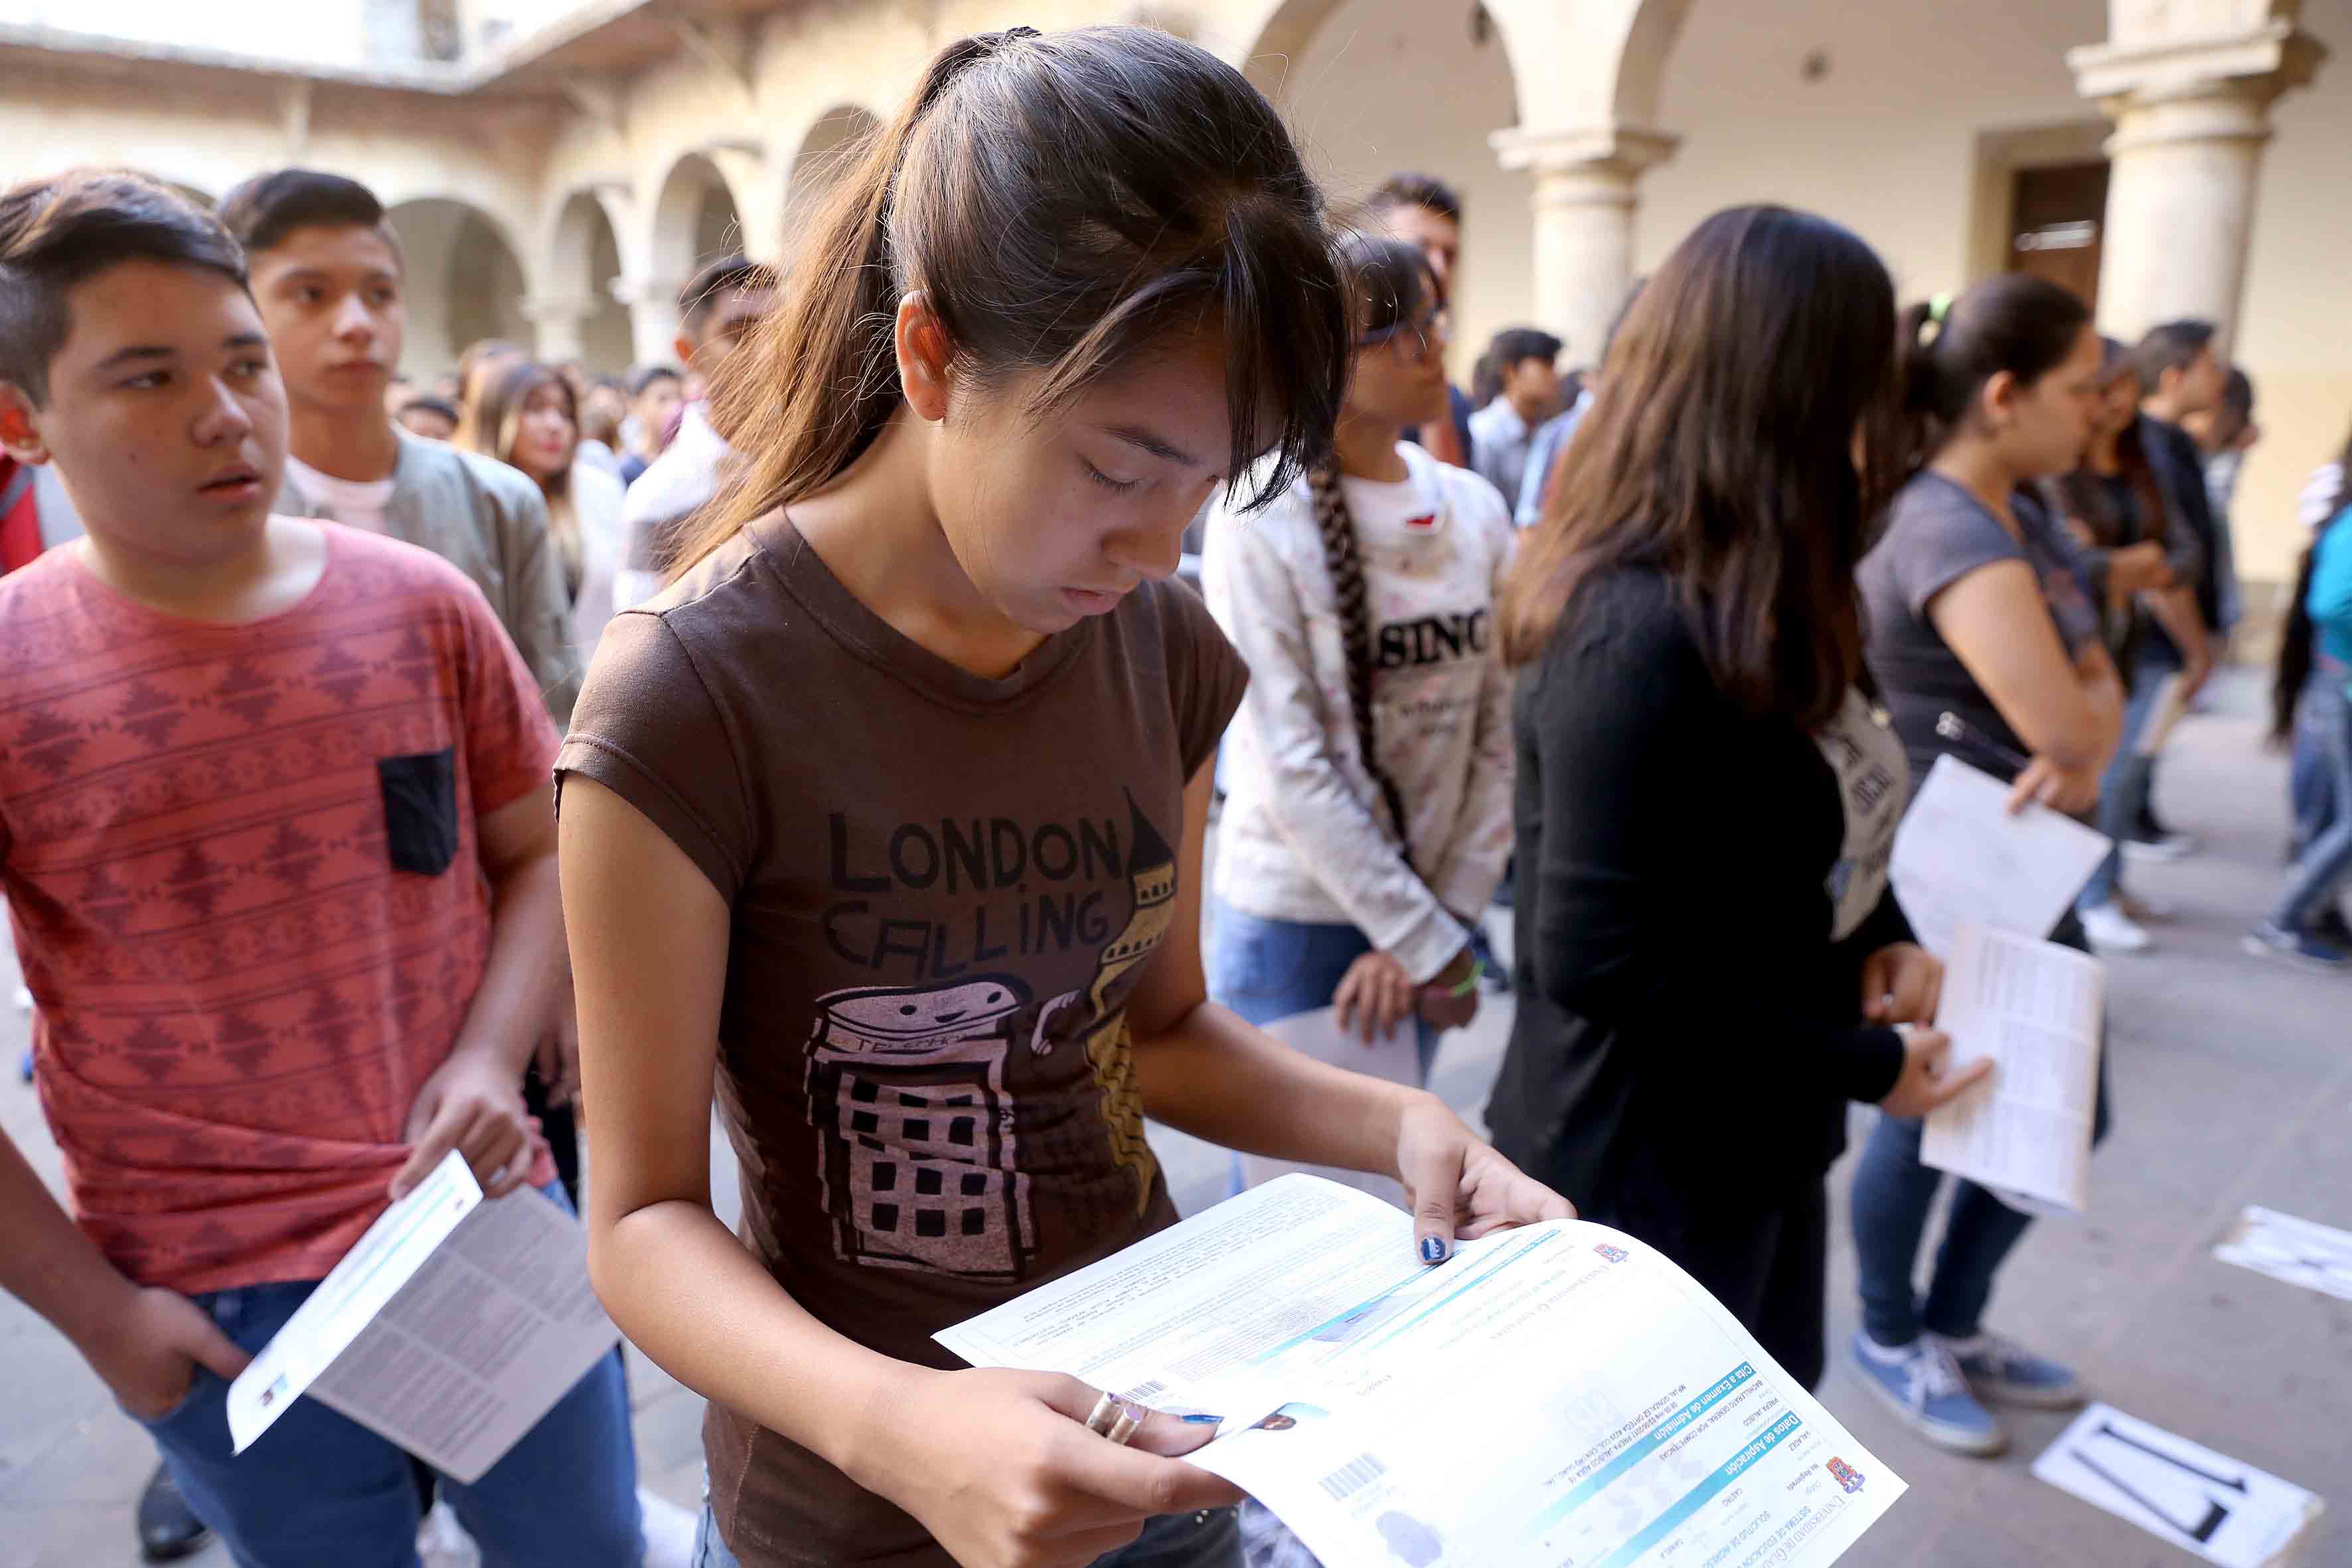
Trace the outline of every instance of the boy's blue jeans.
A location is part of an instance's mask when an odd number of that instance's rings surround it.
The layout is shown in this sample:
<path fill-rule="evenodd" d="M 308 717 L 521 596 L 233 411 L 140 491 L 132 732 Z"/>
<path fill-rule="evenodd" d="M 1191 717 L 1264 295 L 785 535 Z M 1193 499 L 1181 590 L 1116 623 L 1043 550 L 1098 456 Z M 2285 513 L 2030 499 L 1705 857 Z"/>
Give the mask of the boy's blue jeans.
<path fill-rule="evenodd" d="M 242 1456 L 233 1454 L 226 1413 L 226 1382 L 199 1366 L 187 1395 L 160 1419 L 143 1420 L 197 1517 L 215 1531 L 241 1568 L 416 1568 L 420 1506 L 409 1458 L 402 1448 L 311 1399 L 299 1399 Z M 643 1548 L 634 1453 L 620 1351 L 617 1347 L 582 1379 L 504 1458 L 470 1486 L 443 1477 L 440 1492 L 480 1548 L 486 1568 L 640 1568 Z M 317 1287 L 310 1282 L 278 1283 L 199 1294 L 193 1297 L 229 1338 L 249 1352 L 260 1351 Z M 565 1203 L 553 1184 L 541 1196 L 521 1192 L 500 1201 Z"/>

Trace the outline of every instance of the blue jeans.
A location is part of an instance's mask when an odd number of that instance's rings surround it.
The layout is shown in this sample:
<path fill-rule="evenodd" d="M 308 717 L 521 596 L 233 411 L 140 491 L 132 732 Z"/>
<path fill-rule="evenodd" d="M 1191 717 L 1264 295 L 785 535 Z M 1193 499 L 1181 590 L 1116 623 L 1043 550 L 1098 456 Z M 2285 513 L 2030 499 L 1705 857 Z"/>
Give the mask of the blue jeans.
<path fill-rule="evenodd" d="M 2270 920 L 2287 931 L 2304 931 L 2352 870 L 2352 815 L 2339 808 L 2327 824 L 2304 845 Z M 2307 685 L 2301 710 L 2326 773 L 2336 802 L 2352 800 L 2352 699 L 2346 692 L 2347 672 L 2339 666 Z"/>
<path fill-rule="evenodd" d="M 2309 716 L 2312 704 L 2306 696 L 2293 732 L 2289 775 L 2290 802 L 2293 825 L 2289 859 L 2297 858 L 2335 821 L 2338 810 L 2333 770 L 2327 759 L 2326 747 Z"/>
<path fill-rule="evenodd" d="M 2116 847 L 2096 868 L 2076 900 L 2076 910 L 2085 911 L 2113 901 L 2120 885 L 2123 863 L 2121 845 L 2140 835 L 2142 816 L 2149 803 L 2155 758 L 2138 754 L 2137 747 L 2156 710 L 2158 695 L 2166 677 L 2178 672 L 2179 665 L 2146 658 L 2138 665 L 2126 703 L 2118 750 L 2102 777 L 2095 824 L 2099 832 L 2114 840 Z"/>
<path fill-rule="evenodd" d="M 1147 1521 L 1136 1542 L 1097 1559 L 1093 1568 L 1243 1568 L 1242 1546 L 1234 1509 L 1227 1508 L 1188 1513 L 1158 1516 Z M 743 1568 L 723 1540 L 706 1499 L 689 1568 Z"/>
<path fill-rule="evenodd" d="M 1250 1023 L 1263 1025 L 1328 1006 L 1350 964 L 1373 949 L 1369 938 L 1351 925 L 1300 922 L 1265 919 L 1239 911 L 1221 900 L 1214 903 L 1206 967 L 1210 996 Z M 1413 1021 L 1421 1079 L 1425 1083 L 1437 1049 L 1439 1031 L 1416 1016 Z"/>
<path fill-rule="evenodd" d="M 1947 1173 L 1920 1163 L 1923 1121 L 1881 1114 L 1855 1168 L 1851 1196 L 1864 1327 L 1873 1341 L 1888 1348 L 1910 1344 L 1924 1331 L 1962 1340 L 1976 1335 L 1999 1268 L 2032 1221 L 1968 1178 L 1957 1178 L 1942 1240 L 1924 1299 L 1915 1291 L 1914 1270 L 1931 1207 Z M 2093 1145 L 2104 1140 L 2110 1123 L 2104 1044 L 2095 1108 Z M 2080 951 L 2087 946 L 2071 917 L 2053 939 Z"/>
<path fill-rule="evenodd" d="M 186 1397 L 160 1419 L 143 1420 L 196 1516 L 217 1533 L 240 1568 L 416 1568 L 420 1504 L 407 1453 L 313 1399 L 299 1399 L 242 1456 L 233 1455 L 226 1412 L 227 1384 L 200 1366 Z M 485 1568 L 639 1568 L 644 1551 L 628 1406 L 618 1347 L 582 1379 L 505 1457 L 469 1486 L 442 1477 L 441 1493 L 480 1549 Z M 194 1298 L 227 1336 L 249 1352 L 262 1349 L 316 1288 L 316 1281 L 271 1284 L 199 1294 Z M 552 1184 L 543 1198 L 518 1193 L 503 1202 L 565 1202 Z"/>

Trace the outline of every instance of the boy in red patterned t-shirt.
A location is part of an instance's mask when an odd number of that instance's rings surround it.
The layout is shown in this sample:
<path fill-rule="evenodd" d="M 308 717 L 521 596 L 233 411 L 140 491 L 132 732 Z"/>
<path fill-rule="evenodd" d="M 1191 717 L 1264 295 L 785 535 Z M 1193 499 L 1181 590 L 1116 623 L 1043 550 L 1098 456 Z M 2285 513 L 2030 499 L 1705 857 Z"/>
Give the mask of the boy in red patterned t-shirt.
<path fill-rule="evenodd" d="M 0 194 L 0 448 L 23 464 L 56 463 L 89 534 L 0 581 L 0 871 L 37 1016 L 35 1043 L 42 1104 L 65 1159 L 73 1220 L 0 1137 L 0 1284 L 56 1324 L 151 1432 L 195 1510 L 247 1564 L 308 1564 L 374 1550 L 410 1562 L 419 1505 L 399 1449 L 308 1400 L 231 1462 L 225 1385 L 391 1201 L 457 1149 L 494 1198 L 553 1177 L 519 1094 L 523 1067 L 550 1024 L 562 971 L 549 771 L 558 742 L 532 680 L 474 585 L 426 552 L 333 525 L 270 515 L 287 449 L 287 405 L 235 244 L 211 217 L 142 177 L 84 170 Z M 479 1481 L 444 1491 L 492 1560 L 633 1566 L 643 1550 L 617 1352 Z"/>

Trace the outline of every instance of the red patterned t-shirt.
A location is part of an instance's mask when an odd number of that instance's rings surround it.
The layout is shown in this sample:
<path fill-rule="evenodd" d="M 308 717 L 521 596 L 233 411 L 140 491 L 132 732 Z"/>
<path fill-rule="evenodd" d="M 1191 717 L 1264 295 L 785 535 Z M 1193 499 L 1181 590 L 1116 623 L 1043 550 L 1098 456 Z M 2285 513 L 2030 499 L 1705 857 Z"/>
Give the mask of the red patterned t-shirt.
<path fill-rule="evenodd" d="M 193 1292 L 322 1277 L 383 1210 L 416 1090 L 450 1051 L 488 961 L 491 898 L 477 853 L 477 817 L 547 787 L 558 738 L 527 672 L 477 588 L 452 566 L 415 547 L 323 523 L 330 547 L 321 580 L 298 605 L 257 623 L 227 626 L 183 620 L 136 604 L 100 583 L 71 550 L 52 551 L 0 585 L 0 866 L 24 972 L 39 1010 L 34 1038 L 40 1099 L 62 1152 L 76 1218 L 113 1263 L 136 1281 Z M 552 1176 L 543 1150 L 533 1180 Z"/>

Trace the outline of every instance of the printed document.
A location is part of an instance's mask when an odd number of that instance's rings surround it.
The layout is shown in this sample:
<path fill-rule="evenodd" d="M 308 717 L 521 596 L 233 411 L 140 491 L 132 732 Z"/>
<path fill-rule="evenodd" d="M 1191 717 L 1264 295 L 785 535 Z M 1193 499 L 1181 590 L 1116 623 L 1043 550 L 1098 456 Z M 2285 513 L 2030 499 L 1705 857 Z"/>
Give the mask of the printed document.
<path fill-rule="evenodd" d="M 2352 1301 L 2352 1233 L 2249 1205 L 2213 1253 L 2217 1259 Z"/>
<path fill-rule="evenodd" d="M 1969 920 L 1999 931 L 2036 938 L 2046 937 L 2111 848 L 2111 840 L 2038 804 L 2012 816 L 2007 809 L 2009 786 L 1948 754 L 1937 757 L 1898 830 L 1889 870 L 1897 899 L 1923 947 L 1948 962 L 1959 924 Z"/>
<path fill-rule="evenodd" d="M 1362 1193 L 1302 1173 L 1258 1188 L 936 1336 L 971 1364 L 1057 1371 L 1167 1412 L 1222 1416 L 1213 1442 L 1188 1458 L 1265 1502 L 1328 1568 L 1815 1568 L 1832 1563 L 1902 1495 L 1906 1485 L 1780 1369 L 1725 1309 L 1665 1258 L 1633 1237 L 1588 1222 L 1555 1221 L 1466 1242 L 1442 1266 L 1416 1262 L 1412 1218 Z"/>
<path fill-rule="evenodd" d="M 1923 1163 L 1973 1179 L 1984 1186 L 2077 1213 L 2086 1207 L 2105 982 L 2105 969 L 2094 959 L 2056 944 L 1963 923 L 1948 957 L 1936 1026 L 1951 1037 L 1950 1069 L 1989 1058 L 1996 1064 L 1991 1077 L 1927 1116 L 1920 1151 Z"/>
<path fill-rule="evenodd" d="M 594 1297 L 586 1271 L 584 1233 L 576 1220 L 533 1191 L 486 1202 L 464 1158 L 454 1150 L 416 1189 L 390 1207 L 231 1385 L 226 1408 L 235 1450 L 241 1454 L 305 1393 L 464 1483 L 471 1483 L 507 1452 L 617 1342 L 618 1333 Z"/>
<path fill-rule="evenodd" d="M 1308 1058 L 1360 1073 L 1418 1089 L 1421 1081 L 1415 1031 L 1411 1021 L 1401 1024 L 1388 1039 L 1377 1037 L 1370 1042 L 1339 1026 L 1336 1008 L 1327 1007 L 1277 1020 L 1265 1026 L 1267 1032 Z M 1403 1185 L 1393 1178 L 1321 1166 L 1305 1166 L 1256 1155 L 1241 1156 L 1244 1186 L 1256 1187 L 1287 1173 L 1301 1171 L 1368 1192 L 1401 1207 L 1404 1206 Z"/>
<path fill-rule="evenodd" d="M 2269 1568 L 2290 1562 L 2303 1533 L 2323 1512 L 2322 1500 L 2293 1484 L 2104 1405 L 2096 1403 L 2083 1412 L 2032 1467 L 2035 1477 L 2223 1568 Z"/>

